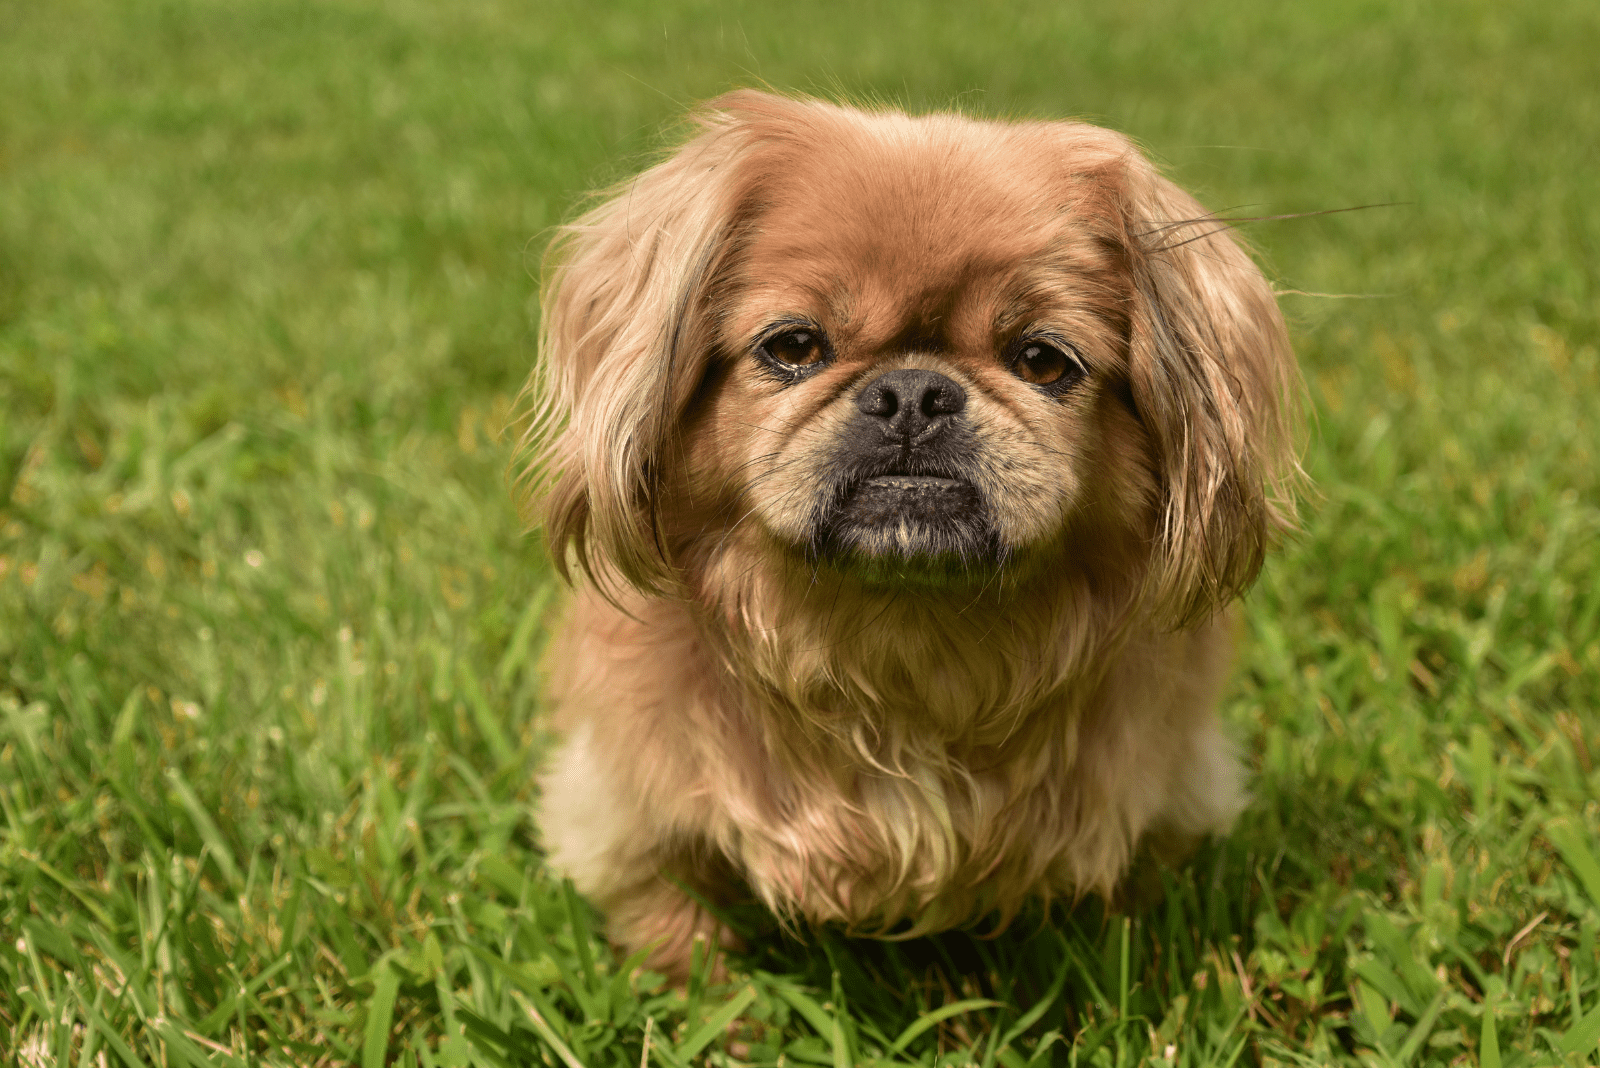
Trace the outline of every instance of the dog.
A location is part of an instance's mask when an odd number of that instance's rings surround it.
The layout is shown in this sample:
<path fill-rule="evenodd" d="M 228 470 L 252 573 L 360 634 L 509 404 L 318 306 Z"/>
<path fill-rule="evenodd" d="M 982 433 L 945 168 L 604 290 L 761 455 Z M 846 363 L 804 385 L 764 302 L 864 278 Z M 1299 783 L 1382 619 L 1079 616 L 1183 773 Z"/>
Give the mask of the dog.
<path fill-rule="evenodd" d="M 1268 547 L 1295 522 L 1299 376 L 1272 288 L 1229 228 L 1158 172 L 1125 136 L 1081 122 L 991 122 L 949 113 L 920 115 L 742 90 L 705 104 L 682 145 L 559 231 L 548 253 L 522 485 L 528 519 L 545 527 L 556 567 L 576 588 L 546 655 L 547 694 L 562 741 L 542 777 L 542 829 L 551 862 L 606 914 L 611 941 L 681 980 L 699 939 L 737 947 L 718 906 L 751 894 L 787 925 L 837 923 L 858 934 L 900 939 L 995 915 L 1002 924 L 1029 900 L 1111 893 L 1144 840 L 1192 841 L 1227 829 L 1246 801 L 1240 765 L 1213 712 L 1232 657 L 1230 603 L 1255 579 Z"/>

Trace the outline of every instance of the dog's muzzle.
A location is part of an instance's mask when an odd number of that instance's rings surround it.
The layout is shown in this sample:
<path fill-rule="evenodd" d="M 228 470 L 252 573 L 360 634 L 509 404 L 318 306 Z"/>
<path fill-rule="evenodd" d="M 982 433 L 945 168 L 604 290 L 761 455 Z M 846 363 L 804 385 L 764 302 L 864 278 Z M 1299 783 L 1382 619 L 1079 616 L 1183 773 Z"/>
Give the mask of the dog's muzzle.
<path fill-rule="evenodd" d="M 967 398 L 962 385 L 943 375 L 927 370 L 893 370 L 873 379 L 857 394 L 857 412 L 840 440 L 831 500 L 820 517 L 816 549 L 846 566 L 893 561 L 896 575 L 904 576 L 906 567 L 940 573 L 998 559 L 996 540 L 981 493 L 967 473 L 976 451 L 972 428 L 964 416 Z"/>

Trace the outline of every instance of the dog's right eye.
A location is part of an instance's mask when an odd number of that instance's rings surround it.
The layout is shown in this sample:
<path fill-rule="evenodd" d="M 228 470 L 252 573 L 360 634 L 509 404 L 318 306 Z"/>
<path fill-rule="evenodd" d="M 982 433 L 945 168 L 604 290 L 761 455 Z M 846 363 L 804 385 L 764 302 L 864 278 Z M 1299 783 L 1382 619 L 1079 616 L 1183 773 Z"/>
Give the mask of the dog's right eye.
<path fill-rule="evenodd" d="M 794 325 L 771 335 L 756 345 L 755 352 L 760 361 L 765 364 L 769 372 L 788 382 L 795 382 L 820 369 L 832 359 L 832 352 L 823 333 L 811 325 Z"/>
<path fill-rule="evenodd" d="M 811 367 L 824 361 L 827 354 L 820 332 L 812 329 L 796 329 L 779 334 L 767 340 L 761 347 L 765 355 L 775 362 L 795 369 Z"/>

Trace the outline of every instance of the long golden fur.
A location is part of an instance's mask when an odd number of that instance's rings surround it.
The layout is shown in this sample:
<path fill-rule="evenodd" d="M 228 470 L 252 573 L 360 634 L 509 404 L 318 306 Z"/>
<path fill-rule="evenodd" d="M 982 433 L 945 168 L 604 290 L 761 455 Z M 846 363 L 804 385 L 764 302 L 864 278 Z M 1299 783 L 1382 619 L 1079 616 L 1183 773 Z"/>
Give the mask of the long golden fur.
<path fill-rule="evenodd" d="M 607 913 L 611 938 L 628 949 L 654 945 L 652 966 L 681 976 L 695 936 L 728 937 L 698 905 L 744 884 L 780 916 L 898 937 L 1016 910 L 1026 898 L 1110 891 L 1146 833 L 1192 837 L 1227 828 L 1243 802 L 1239 768 L 1212 712 L 1231 652 L 1226 606 L 1255 576 L 1272 535 L 1290 523 L 1296 371 L 1272 290 L 1236 239 L 1114 132 L 1074 122 L 984 122 L 952 114 L 911 116 L 741 90 L 704 106 L 688 142 L 561 231 L 549 255 L 527 479 L 529 517 L 544 522 L 557 564 L 578 586 L 549 657 L 549 693 L 564 741 L 543 778 L 543 829 L 551 857 Z"/>

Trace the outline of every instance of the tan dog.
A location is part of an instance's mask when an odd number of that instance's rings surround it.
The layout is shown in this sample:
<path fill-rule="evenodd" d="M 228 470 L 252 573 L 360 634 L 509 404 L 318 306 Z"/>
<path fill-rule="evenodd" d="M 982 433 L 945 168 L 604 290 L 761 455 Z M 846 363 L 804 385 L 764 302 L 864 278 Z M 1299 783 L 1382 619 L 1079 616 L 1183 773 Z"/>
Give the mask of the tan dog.
<path fill-rule="evenodd" d="M 544 521 L 558 566 L 583 577 L 549 658 L 550 694 L 564 742 L 543 780 L 543 827 L 552 861 L 608 914 L 611 938 L 628 949 L 654 945 L 651 966 L 682 977 L 695 936 L 728 937 L 694 900 L 720 901 L 742 882 L 778 915 L 900 937 L 1016 910 L 1027 898 L 1110 891 L 1147 833 L 1194 837 L 1227 828 L 1243 803 L 1240 770 L 1212 712 L 1230 657 L 1229 625 L 1217 613 L 1254 579 L 1271 536 L 1290 522 L 1297 373 L 1271 288 L 1230 233 L 1114 132 L 1078 123 L 998 123 L 945 114 L 916 117 L 741 91 L 707 105 L 692 139 L 562 231 L 550 253 L 528 480 L 530 515 Z"/>

